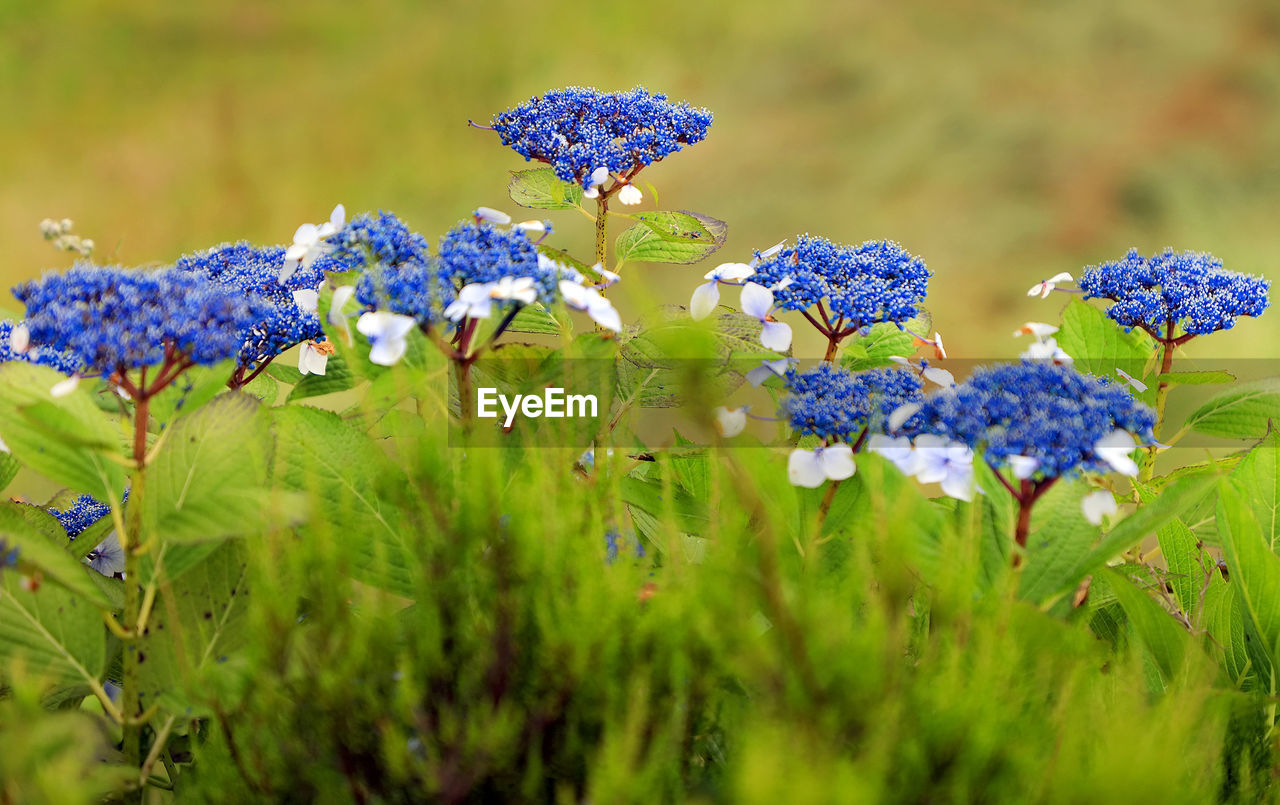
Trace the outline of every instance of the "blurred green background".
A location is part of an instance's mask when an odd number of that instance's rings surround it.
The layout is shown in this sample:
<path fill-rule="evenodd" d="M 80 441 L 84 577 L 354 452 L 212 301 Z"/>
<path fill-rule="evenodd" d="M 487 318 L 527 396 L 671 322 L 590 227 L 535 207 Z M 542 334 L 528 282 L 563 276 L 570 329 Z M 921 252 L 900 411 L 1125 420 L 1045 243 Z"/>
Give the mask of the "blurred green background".
<path fill-rule="evenodd" d="M 2 0 L 0 9 L 0 278 L 8 285 L 71 261 L 39 240 L 39 219 L 71 217 L 104 257 L 128 264 L 170 261 L 183 252 L 241 238 L 260 243 L 287 243 L 299 222 L 323 220 L 339 200 L 352 212 L 381 207 L 395 211 L 433 240 L 479 203 L 509 209 L 505 172 L 525 165 L 492 134 L 467 127 L 544 90 L 572 83 L 614 90 L 642 84 L 715 111 L 710 138 L 646 172 L 667 207 L 704 211 L 731 223 L 725 261 L 805 231 L 843 241 L 895 238 L 935 270 L 929 305 L 952 353 L 973 357 L 1007 357 L 1021 348 L 1008 333 L 1026 319 L 1055 320 L 1064 296 L 1045 303 L 1023 296 L 1030 284 L 1054 273 L 1119 256 L 1131 245 L 1148 252 L 1167 246 L 1211 251 L 1236 270 L 1271 275 L 1280 239 L 1280 4 L 1272 2 L 962 2 L 898 3 L 741 0 L 733 4 L 659 0 L 647 3 L 407 2 L 195 2 Z M 1192 349 L 1203 357 L 1270 355 L 1280 319 L 1275 313 Z M 706 267 L 636 269 L 630 276 L 632 319 L 641 272 L 648 297 L 684 303 Z M 574 213 L 557 213 L 559 243 L 589 252 L 589 224 Z"/>

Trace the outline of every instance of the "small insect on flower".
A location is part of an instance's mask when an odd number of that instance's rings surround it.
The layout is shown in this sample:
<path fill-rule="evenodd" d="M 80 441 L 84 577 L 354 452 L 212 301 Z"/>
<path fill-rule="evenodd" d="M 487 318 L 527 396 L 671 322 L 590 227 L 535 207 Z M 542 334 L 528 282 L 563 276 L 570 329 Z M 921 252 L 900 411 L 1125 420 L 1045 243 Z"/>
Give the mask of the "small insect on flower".
<path fill-rule="evenodd" d="M 1074 281 L 1072 275 L 1066 272 L 1061 272 L 1046 280 L 1044 280 L 1030 288 L 1027 293 L 1028 297 L 1040 296 L 1042 299 L 1047 297 L 1056 289 L 1058 284 Z"/>

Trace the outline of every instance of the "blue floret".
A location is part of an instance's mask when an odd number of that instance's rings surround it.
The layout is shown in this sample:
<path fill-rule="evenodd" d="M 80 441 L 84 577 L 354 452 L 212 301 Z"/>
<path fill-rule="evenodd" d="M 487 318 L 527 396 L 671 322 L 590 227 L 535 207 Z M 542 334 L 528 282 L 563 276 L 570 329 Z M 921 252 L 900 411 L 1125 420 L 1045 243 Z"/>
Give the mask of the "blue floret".
<path fill-rule="evenodd" d="M 824 363 L 806 372 L 789 369 L 786 376 L 789 395 L 783 402 L 783 414 L 795 430 L 803 434 L 819 436 L 828 442 L 853 441 L 866 428 L 882 429 L 889 414 L 904 404 L 918 402 L 922 399 L 922 383 L 913 371 L 896 368 L 875 369 L 857 374 Z"/>

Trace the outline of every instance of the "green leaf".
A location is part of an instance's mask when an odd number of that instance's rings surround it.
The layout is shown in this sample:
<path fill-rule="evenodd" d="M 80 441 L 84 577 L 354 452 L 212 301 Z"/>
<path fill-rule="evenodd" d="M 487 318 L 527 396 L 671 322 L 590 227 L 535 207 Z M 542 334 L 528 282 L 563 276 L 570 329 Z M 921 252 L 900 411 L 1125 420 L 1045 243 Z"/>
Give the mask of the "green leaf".
<path fill-rule="evenodd" d="M 1269 547 L 1273 553 L 1280 553 L 1280 432 L 1273 430 L 1238 463 L 1231 473 L 1231 478 L 1240 484 Z"/>
<path fill-rule="evenodd" d="M 2 492 L 15 477 L 21 468 L 20 462 L 14 458 L 10 453 L 5 450 L 0 450 L 0 492 Z"/>
<path fill-rule="evenodd" d="M 1032 530 L 1027 539 L 1027 556 L 1020 580 L 1020 597 L 1038 604 L 1051 597 L 1069 583 L 1074 569 L 1087 554 L 1098 537 L 1099 529 L 1084 518 L 1080 500 L 1089 492 L 1088 486 L 1080 479 L 1060 480 L 1033 508 Z M 1004 494 L 1004 489 L 997 489 L 991 494 Z"/>
<path fill-rule="evenodd" d="M 1107 573 L 1113 593 L 1132 625 L 1134 632 L 1156 663 L 1166 685 L 1176 679 L 1190 648 L 1192 641 L 1190 633 L 1144 591 L 1135 586 L 1126 574 L 1116 569 L 1109 569 Z"/>
<path fill-rule="evenodd" d="M 84 683 L 96 685 L 104 672 L 106 661 L 106 634 L 100 611 L 87 601 L 58 586 L 44 584 L 34 593 L 22 589 L 18 573 L 2 573 L 0 577 L 0 660 L 23 662 L 30 673 L 46 675 L 55 683 Z"/>
<path fill-rule="evenodd" d="M 274 406 L 279 395 L 280 385 L 278 381 L 264 372 L 242 387 L 241 391 L 260 400 L 267 406 Z"/>
<path fill-rule="evenodd" d="M 1159 380 L 1170 385 L 1202 385 L 1231 383 L 1236 380 L 1235 376 L 1225 371 L 1199 371 L 1195 372 L 1170 372 L 1159 375 Z"/>
<path fill-rule="evenodd" d="M 505 330 L 510 332 L 559 335 L 563 327 L 560 321 L 541 305 L 524 305 Z"/>
<path fill-rule="evenodd" d="M 863 337 L 856 336 L 846 340 L 842 346 L 841 365 L 853 373 L 889 365 L 893 356 L 911 356 L 916 350 L 914 337 L 890 323 L 881 323 L 872 326 L 867 336 Z"/>
<path fill-rule="evenodd" d="M 0 436 L 18 460 L 51 480 L 104 501 L 119 500 L 124 492 L 125 476 L 123 465 L 108 456 L 121 457 L 122 429 L 102 412 L 82 388 L 56 400 L 48 391 L 65 377 L 50 369 L 22 362 L 11 362 L 0 366 Z"/>
<path fill-rule="evenodd" d="M 1280 418 L 1280 378 L 1268 378 L 1260 380 L 1238 384 L 1214 396 L 1189 416 L 1184 427 L 1207 435 L 1228 438 L 1258 438 L 1267 432 L 1272 419 Z"/>
<path fill-rule="evenodd" d="M 1239 596 L 1243 611 L 1262 643 L 1262 648 L 1273 667 L 1280 662 L 1280 559 L 1265 540 L 1253 513 L 1236 485 L 1230 481 L 1222 481 L 1219 486 L 1218 503 L 1218 528 L 1232 584 L 1238 584 Z"/>
<path fill-rule="evenodd" d="M 524 207 L 538 209 L 569 209 L 579 206 L 583 192 L 581 186 L 561 180 L 550 167 L 510 172 L 512 176 L 508 186 L 509 197 L 517 204 Z"/>
<path fill-rule="evenodd" d="M 1199 591 L 1203 574 L 1198 560 L 1199 552 L 1195 535 L 1179 518 L 1174 518 L 1157 530 L 1157 538 L 1168 569 L 1168 582 L 1172 587 L 1180 609 L 1185 613 L 1193 615 L 1199 607 Z"/>
<path fill-rule="evenodd" d="M 270 410 L 276 431 L 274 478 L 282 488 L 308 493 L 313 510 L 307 525 L 299 530 L 305 534 L 314 532 L 326 539 L 340 538 L 350 556 L 352 576 L 366 583 L 407 596 L 415 595 L 414 566 L 403 539 L 404 526 L 395 507 L 382 504 L 379 485 L 402 489 L 409 484 L 402 471 L 390 463 L 375 443 L 363 432 L 342 421 L 336 414 L 304 406 L 288 406 Z"/>
<path fill-rule="evenodd" d="M 197 366 L 185 371 L 169 386 L 149 401 L 149 412 L 160 424 L 167 424 L 180 415 L 194 411 L 225 390 L 235 367 L 235 361 L 226 361 L 213 366 Z"/>
<path fill-rule="evenodd" d="M 277 361 L 269 365 L 264 374 L 269 375 L 278 381 L 285 384 L 294 385 L 301 381 L 304 376 L 296 367 L 281 363 Z"/>
<path fill-rule="evenodd" d="M 144 708 L 159 700 L 175 712 L 185 713 L 192 703 L 201 701 L 201 676 L 239 646 L 240 623 L 245 613 L 245 587 L 247 560 L 243 543 L 232 541 L 220 545 L 204 559 L 184 574 L 180 585 L 165 585 L 156 601 L 146 635 L 140 648 L 139 668 Z M 190 698 L 179 694 L 183 687 L 198 693 Z"/>
<path fill-rule="evenodd" d="M 323 375 L 309 374 L 301 377 L 290 392 L 286 401 L 291 402 L 311 397 L 351 390 L 359 381 L 340 353 L 329 356 Z"/>
<path fill-rule="evenodd" d="M 112 602 L 88 575 L 96 573 L 65 549 L 67 542 L 66 533 L 54 517 L 35 507 L 17 503 L 0 503 L 0 538 L 10 548 L 19 548 L 19 563 L 39 569 L 48 579 L 82 597 L 97 607 L 111 608 Z"/>
<path fill-rule="evenodd" d="M 615 253 L 619 263 L 634 261 L 680 264 L 690 264 L 698 262 L 716 251 L 723 245 L 727 230 L 723 222 L 704 216 L 683 212 L 653 212 L 636 214 L 642 222 L 623 232 L 615 242 Z"/>
<path fill-rule="evenodd" d="M 169 542 L 199 542 L 257 531 L 272 508 L 264 485 L 269 437 L 267 420 L 258 401 L 244 393 L 228 393 L 174 422 L 147 474 L 147 486 L 141 498 L 149 533 Z"/>
<path fill-rule="evenodd" d="M 1060 347 L 1073 358 L 1075 369 L 1117 381 L 1116 369 L 1120 368 L 1138 380 L 1143 380 L 1154 355 L 1155 342 L 1145 333 L 1136 329 L 1127 333 L 1101 310 L 1080 300 L 1072 300 L 1063 311 L 1061 329 L 1054 335 Z M 1141 393 L 1134 392 L 1134 397 L 1149 404 L 1153 404 L 1156 391 L 1155 384 L 1148 379 L 1148 391 Z"/>
<path fill-rule="evenodd" d="M 1239 595 L 1239 586 L 1228 583 L 1215 572 L 1206 590 L 1203 610 L 1205 627 L 1213 641 L 1206 641 L 1210 651 L 1221 650 L 1221 663 L 1236 686 L 1243 686 L 1244 679 L 1252 670 L 1244 624 L 1244 614 Z"/>
<path fill-rule="evenodd" d="M 624 502 L 661 520 L 668 507 L 678 529 L 687 533 L 699 534 L 706 530 L 710 517 L 706 504 L 677 488 L 670 489 L 670 495 L 665 492 L 661 480 L 656 478 L 639 478 L 632 475 L 620 479 L 621 498 Z"/>
<path fill-rule="evenodd" d="M 1119 554 L 1137 544 L 1173 519 L 1180 516 L 1214 489 L 1217 478 L 1202 476 L 1188 476 L 1168 485 L 1154 501 L 1141 507 L 1113 527 L 1073 568 L 1058 591 L 1059 595 L 1070 592 L 1082 580 Z"/>

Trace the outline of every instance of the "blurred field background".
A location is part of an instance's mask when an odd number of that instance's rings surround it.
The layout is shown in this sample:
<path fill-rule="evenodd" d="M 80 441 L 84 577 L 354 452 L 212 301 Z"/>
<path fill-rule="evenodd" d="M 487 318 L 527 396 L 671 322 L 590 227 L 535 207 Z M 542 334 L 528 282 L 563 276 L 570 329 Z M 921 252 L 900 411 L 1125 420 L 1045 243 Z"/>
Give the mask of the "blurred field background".
<path fill-rule="evenodd" d="M 1021 347 L 1008 333 L 1026 319 L 1056 320 L 1058 303 L 1026 299 L 1026 287 L 1052 273 L 1119 256 L 1132 245 L 1147 253 L 1166 246 L 1212 251 L 1234 269 L 1275 277 L 1280 232 L 1280 4 L 1240 2 L 962 2 L 898 3 L 741 0 L 733 4 L 656 0 L 645 4 L 485 2 L 148 2 L 144 0 L 2 0 L 0 6 L 0 278 L 7 285 L 71 261 L 39 240 L 39 219 L 70 217 L 105 257 L 128 264 L 172 261 L 178 254 L 230 240 L 287 243 L 299 222 L 323 220 L 339 200 L 351 211 L 390 208 L 433 240 L 479 203 L 506 209 L 506 173 L 525 164 L 490 133 L 467 127 L 544 90 L 574 83 L 619 90 L 642 84 L 715 111 L 710 138 L 643 174 L 660 189 L 662 206 L 703 211 L 730 222 L 729 261 L 804 231 L 846 241 L 893 237 L 934 269 L 929 305 L 952 353 L 970 357 L 1011 357 Z M 706 267 L 632 270 L 624 319 L 656 300 L 684 302 Z M 1273 356 L 1280 312 L 1193 347 L 1204 357 Z M 589 253 L 589 223 L 573 213 L 554 213 L 559 243 Z"/>

